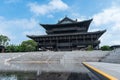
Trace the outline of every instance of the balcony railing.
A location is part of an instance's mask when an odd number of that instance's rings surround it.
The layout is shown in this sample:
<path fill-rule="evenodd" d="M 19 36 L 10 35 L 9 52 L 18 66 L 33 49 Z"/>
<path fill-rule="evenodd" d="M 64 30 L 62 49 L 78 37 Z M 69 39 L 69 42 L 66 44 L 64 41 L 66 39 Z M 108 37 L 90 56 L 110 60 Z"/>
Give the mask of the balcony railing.
<path fill-rule="evenodd" d="M 90 44 L 99 44 L 101 42 L 99 41 L 80 41 L 76 42 L 73 42 L 74 45 L 78 45 L 87 44 L 85 45 Z"/>
<path fill-rule="evenodd" d="M 99 44 L 101 42 L 99 41 L 77 41 L 73 42 L 47 42 L 39 43 L 39 45 L 43 45 L 47 46 L 52 45 L 62 46 L 69 45 L 69 46 L 76 45 L 82 45 L 95 44 Z"/>

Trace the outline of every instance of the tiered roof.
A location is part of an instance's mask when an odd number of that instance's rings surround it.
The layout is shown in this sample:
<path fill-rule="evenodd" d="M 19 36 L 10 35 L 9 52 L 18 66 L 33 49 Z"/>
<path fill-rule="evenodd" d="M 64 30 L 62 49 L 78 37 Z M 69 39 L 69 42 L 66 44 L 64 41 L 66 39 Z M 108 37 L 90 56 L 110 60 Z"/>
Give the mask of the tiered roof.
<path fill-rule="evenodd" d="M 47 30 L 49 30 L 55 28 L 59 28 L 60 26 L 60 28 L 68 26 L 66 27 L 71 26 L 75 27 L 73 26 L 81 27 L 82 26 L 87 27 L 86 30 L 87 32 L 89 27 L 89 26 L 91 22 L 93 19 L 86 20 L 82 21 L 73 20 L 67 17 L 66 17 L 61 20 L 57 22 L 59 23 L 55 24 L 39 24 L 42 26 Z"/>

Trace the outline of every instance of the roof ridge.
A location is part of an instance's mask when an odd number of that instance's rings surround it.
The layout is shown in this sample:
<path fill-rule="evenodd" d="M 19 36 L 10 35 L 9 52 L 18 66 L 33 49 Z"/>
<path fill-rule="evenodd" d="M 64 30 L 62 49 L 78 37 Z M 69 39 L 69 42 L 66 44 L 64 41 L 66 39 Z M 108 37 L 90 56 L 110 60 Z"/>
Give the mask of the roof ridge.
<path fill-rule="evenodd" d="M 56 24 L 61 24 L 62 22 L 66 20 L 67 22 L 67 20 L 71 22 L 76 22 L 76 21 L 66 16 L 61 20 L 57 22 L 59 23 Z"/>

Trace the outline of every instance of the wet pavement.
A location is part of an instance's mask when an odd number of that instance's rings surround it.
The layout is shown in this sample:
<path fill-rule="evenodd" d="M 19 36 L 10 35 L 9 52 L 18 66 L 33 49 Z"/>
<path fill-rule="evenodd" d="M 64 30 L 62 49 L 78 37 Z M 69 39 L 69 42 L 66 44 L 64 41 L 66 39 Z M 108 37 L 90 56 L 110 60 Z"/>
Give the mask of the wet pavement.
<path fill-rule="evenodd" d="M 69 64 L 71 63 L 65 64 L 52 63 L 50 64 L 44 63 L 40 64 L 36 63 L 12 63 L 8 65 L 6 64 L 0 64 L 1 65 L 0 68 L 0 76 L 3 76 L 1 77 L 0 78 L 0 80 L 87 80 L 87 79 L 91 80 L 88 74 L 89 72 L 90 71 L 86 69 L 83 65 L 76 63 Z M 8 79 L 3 79 L 6 78 Z"/>
<path fill-rule="evenodd" d="M 38 73 L 37 72 L 41 73 L 39 72 L 88 72 L 88 71 L 82 64 L 76 63 L 70 63 L 72 64 L 68 63 L 64 64 L 52 63 L 49 64 L 45 63 L 39 63 L 41 64 L 37 63 L 10 63 L 12 64 L 7 65 L 9 64 L 0 64 L 0 71 L 4 71 L 2 72 L 8 71 L 6 72 L 13 71 L 29 71 L 30 73 L 30 71 Z"/>
<path fill-rule="evenodd" d="M 63 72 L 65 73 L 60 72 L 62 73 L 58 72 L 60 73 L 56 72 L 43 72 L 39 75 L 35 75 L 37 74 L 32 72 L 31 73 L 27 72 L 18 72 L 20 73 L 16 72 L 9 73 L 11 72 L 7 73 L 0 73 L 0 80 L 91 80 L 89 76 L 87 75 L 89 74 L 83 73 L 67 73 Z"/>

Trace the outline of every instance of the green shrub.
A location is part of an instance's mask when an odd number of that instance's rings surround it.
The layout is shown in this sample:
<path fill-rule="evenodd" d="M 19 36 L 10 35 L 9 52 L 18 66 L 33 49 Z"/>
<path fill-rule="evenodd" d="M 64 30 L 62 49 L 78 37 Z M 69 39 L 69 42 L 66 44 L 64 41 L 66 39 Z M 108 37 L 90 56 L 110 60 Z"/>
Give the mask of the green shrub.
<path fill-rule="evenodd" d="M 111 50 L 110 46 L 106 45 L 105 45 L 101 47 L 101 50 L 106 51 L 107 51 Z"/>

